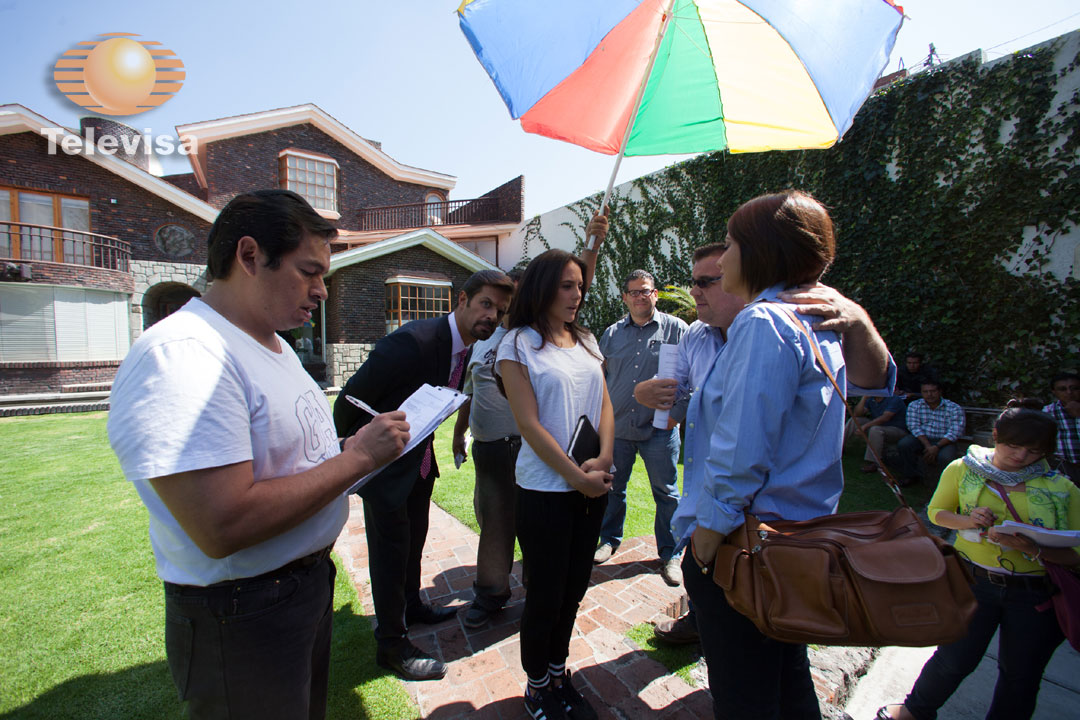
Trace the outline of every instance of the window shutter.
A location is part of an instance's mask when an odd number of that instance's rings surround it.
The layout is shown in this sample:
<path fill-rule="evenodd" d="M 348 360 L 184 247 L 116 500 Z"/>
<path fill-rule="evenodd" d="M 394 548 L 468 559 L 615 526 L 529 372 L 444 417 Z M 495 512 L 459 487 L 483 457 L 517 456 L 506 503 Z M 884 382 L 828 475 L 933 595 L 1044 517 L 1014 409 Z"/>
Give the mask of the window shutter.
<path fill-rule="evenodd" d="M 61 361 L 78 361 L 88 359 L 86 351 L 88 339 L 85 302 L 86 293 L 83 289 L 56 287 L 55 292 L 54 310 L 55 316 L 56 342 L 57 359 Z"/>
<path fill-rule="evenodd" d="M 57 359 L 52 287 L 0 287 L 0 361 L 15 362 L 52 361 Z"/>

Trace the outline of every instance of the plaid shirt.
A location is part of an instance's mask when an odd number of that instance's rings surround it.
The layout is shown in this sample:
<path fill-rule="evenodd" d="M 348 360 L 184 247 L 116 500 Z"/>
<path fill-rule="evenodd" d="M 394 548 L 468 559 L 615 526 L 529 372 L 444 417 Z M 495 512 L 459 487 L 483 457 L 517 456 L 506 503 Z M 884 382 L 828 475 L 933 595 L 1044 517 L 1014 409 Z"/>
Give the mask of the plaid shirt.
<path fill-rule="evenodd" d="M 924 436 L 931 438 L 946 438 L 952 442 L 956 441 L 963 432 L 965 425 L 965 416 L 961 407 L 956 403 L 946 399 L 942 399 L 936 409 L 931 409 L 921 397 L 907 406 L 906 422 L 909 431 L 914 437 Z"/>
<path fill-rule="evenodd" d="M 1052 416 L 1058 425 L 1057 449 L 1056 455 L 1072 463 L 1080 462 L 1080 418 L 1075 418 L 1068 413 L 1060 401 L 1056 401 L 1044 407 L 1042 411 Z"/>

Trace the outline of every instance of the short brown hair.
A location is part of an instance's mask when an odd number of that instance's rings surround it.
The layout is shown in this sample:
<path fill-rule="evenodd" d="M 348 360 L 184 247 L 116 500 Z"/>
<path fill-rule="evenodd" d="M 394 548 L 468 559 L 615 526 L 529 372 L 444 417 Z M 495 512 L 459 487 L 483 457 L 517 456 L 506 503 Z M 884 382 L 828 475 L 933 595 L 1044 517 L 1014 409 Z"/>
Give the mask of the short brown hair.
<path fill-rule="evenodd" d="M 708 257 L 721 255 L 725 249 L 725 243 L 710 243 L 699 247 L 695 250 L 692 256 L 692 263 L 695 264 L 701 260 Z"/>
<path fill-rule="evenodd" d="M 728 236 L 739 244 L 741 277 L 753 295 L 781 282 L 787 288 L 819 280 L 835 256 L 835 235 L 832 221 L 823 205 L 806 192 L 786 190 L 778 193 L 759 196 L 741 205 L 728 221 Z"/>

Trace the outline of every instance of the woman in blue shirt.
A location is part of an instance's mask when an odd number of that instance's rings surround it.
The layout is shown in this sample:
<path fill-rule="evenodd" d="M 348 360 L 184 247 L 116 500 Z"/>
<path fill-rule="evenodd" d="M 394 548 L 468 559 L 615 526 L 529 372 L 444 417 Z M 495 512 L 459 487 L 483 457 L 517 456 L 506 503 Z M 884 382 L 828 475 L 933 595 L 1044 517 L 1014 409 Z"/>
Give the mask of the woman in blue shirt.
<path fill-rule="evenodd" d="M 809 195 L 795 190 L 755 198 L 739 208 L 728 222 L 727 248 L 718 262 L 723 273 L 722 288 L 748 302 L 730 327 L 727 344 L 707 377 L 697 402 L 696 422 L 702 429 L 688 445 L 684 481 L 688 489 L 674 523 L 677 537 L 692 533 L 691 552 L 684 555 L 684 580 L 698 619 L 716 718 L 779 719 L 821 718 L 804 646 L 768 640 L 749 620 L 731 608 L 711 577 L 717 549 L 725 536 L 743 523 L 745 510 L 764 520 L 801 520 L 834 513 L 844 484 L 840 464 L 845 405 L 816 361 L 807 332 L 813 334 L 827 363 L 843 389 L 846 375 L 839 336 L 832 332 L 812 332 L 807 324 L 786 314 L 777 294 L 788 288 L 818 280 L 835 256 L 833 223 L 824 207 Z"/>

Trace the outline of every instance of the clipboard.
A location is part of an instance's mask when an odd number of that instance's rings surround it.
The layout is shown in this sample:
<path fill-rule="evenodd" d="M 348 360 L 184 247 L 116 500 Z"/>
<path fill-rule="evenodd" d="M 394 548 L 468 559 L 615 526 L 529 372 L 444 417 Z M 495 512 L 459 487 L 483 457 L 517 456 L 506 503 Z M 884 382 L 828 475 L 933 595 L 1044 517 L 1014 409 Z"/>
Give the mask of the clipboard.
<path fill-rule="evenodd" d="M 600 453 L 600 436 L 586 415 L 582 415 L 578 420 L 572 435 L 569 448 L 567 452 L 570 458 L 574 460 L 579 466 L 587 460 L 598 457 Z"/>

